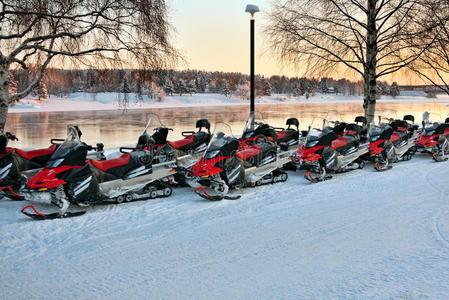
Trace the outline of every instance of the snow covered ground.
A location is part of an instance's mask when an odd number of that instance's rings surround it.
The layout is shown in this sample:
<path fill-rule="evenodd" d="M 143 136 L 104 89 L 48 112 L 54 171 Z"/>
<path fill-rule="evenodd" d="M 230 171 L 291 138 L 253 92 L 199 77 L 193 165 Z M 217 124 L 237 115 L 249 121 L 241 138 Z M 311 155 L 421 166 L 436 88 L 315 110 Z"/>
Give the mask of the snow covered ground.
<path fill-rule="evenodd" d="M 52 95 L 47 101 L 41 101 L 30 98 L 25 98 L 18 103 L 10 107 L 9 113 L 35 112 L 62 111 L 105 110 L 112 110 L 124 107 L 119 104 L 124 97 L 124 94 L 114 93 L 104 93 L 92 94 L 82 92 L 70 94 L 62 99 Z M 219 94 L 200 94 L 177 96 L 166 96 L 162 102 L 157 102 L 145 96 L 139 100 L 135 94 L 129 94 L 128 99 L 129 103 L 125 108 L 132 109 L 144 109 L 155 108 L 205 106 L 239 105 L 248 104 L 248 101 L 233 96 L 229 98 Z M 362 101 L 363 96 L 349 96 L 329 94 L 318 94 L 307 99 L 303 96 L 298 98 L 292 97 L 287 97 L 287 95 L 274 95 L 255 99 L 257 103 L 265 103 L 269 104 L 284 103 L 317 103 Z M 449 95 L 440 95 L 436 98 L 427 98 L 423 92 L 411 91 L 404 91 L 401 96 L 394 99 L 388 96 L 383 97 L 378 101 L 398 101 L 427 102 L 449 102 Z"/>
<path fill-rule="evenodd" d="M 303 172 L 290 173 L 288 182 L 241 191 L 242 199 L 235 201 L 207 202 L 187 188 L 176 189 L 170 198 L 116 205 L 94 207 L 82 217 L 38 222 L 28 219 L 18 211 L 25 203 L 0 200 L 0 299 L 61 299 L 66 298 L 101 299 L 368 299 L 449 299 L 449 162 L 436 163 L 429 156 L 417 154 L 411 161 L 395 164 L 393 170 L 378 173 L 369 164 L 365 169 L 339 174 L 332 180 L 312 185 L 302 178 Z"/>

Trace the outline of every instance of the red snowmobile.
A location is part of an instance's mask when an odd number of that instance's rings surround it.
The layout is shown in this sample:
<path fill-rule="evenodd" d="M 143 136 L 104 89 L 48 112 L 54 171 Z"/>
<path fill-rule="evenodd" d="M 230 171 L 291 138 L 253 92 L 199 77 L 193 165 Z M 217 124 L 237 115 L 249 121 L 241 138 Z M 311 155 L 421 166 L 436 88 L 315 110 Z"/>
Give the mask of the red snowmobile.
<path fill-rule="evenodd" d="M 186 168 L 191 166 L 196 160 L 200 158 L 206 149 L 211 137 L 210 128 L 210 122 L 206 119 L 201 119 L 196 122 L 196 128 L 198 128 L 198 132 L 192 131 L 186 131 L 182 132 L 183 139 L 175 141 L 167 141 L 168 132 L 174 130 L 165 126 L 161 123 L 157 115 L 150 115 L 148 119 L 152 119 L 152 126 L 154 130 L 152 137 L 154 140 L 154 163 L 166 162 L 175 160 L 178 165 Z M 208 131 L 203 131 L 204 129 Z"/>
<path fill-rule="evenodd" d="M 441 121 L 441 117 L 437 114 L 429 114 L 427 111 L 423 116 L 423 132 L 415 142 L 416 146 L 416 151 L 424 153 L 431 153 L 434 160 L 438 162 L 444 161 L 448 159 L 449 151 L 449 118 L 447 118 L 443 124 Z"/>
<path fill-rule="evenodd" d="M 191 168 L 190 172 L 189 185 L 195 188 L 196 193 L 207 200 L 237 199 L 241 196 L 228 196 L 229 189 L 248 187 L 253 187 L 264 184 L 286 181 L 288 177 L 286 172 L 281 167 L 288 162 L 291 151 L 287 151 L 279 150 L 276 141 L 276 131 L 268 126 L 264 123 L 258 123 L 254 122 L 254 117 L 250 117 L 248 121 L 243 134 L 240 139 L 233 136 L 230 126 L 223 123 L 217 123 L 215 129 L 214 134 L 204 156 Z"/>
<path fill-rule="evenodd" d="M 413 124 L 415 118 L 411 115 L 405 115 L 403 120 L 383 118 L 379 116 L 378 119 L 378 124 L 372 123 L 369 127 L 369 148 L 370 152 L 369 159 L 373 161 L 375 169 L 379 171 L 383 171 L 392 168 L 391 163 L 397 162 L 401 160 L 410 160 L 413 156 L 415 152 L 415 141 L 418 137 L 418 126 Z"/>
<path fill-rule="evenodd" d="M 52 145 L 47 148 L 31 150 L 26 151 L 16 148 L 7 147 L 8 141 L 18 141 L 17 137 L 8 132 L 0 137 L 0 194 L 14 200 L 23 200 L 23 198 L 19 192 L 20 187 L 30 178 L 45 166 L 52 155 L 58 148 L 65 139 L 51 139 L 50 144 Z M 99 159 L 103 157 L 103 149 L 99 147 L 99 151 L 91 155 L 91 156 Z M 81 131 L 78 130 L 81 136 Z"/>
<path fill-rule="evenodd" d="M 53 154 L 44 168 L 28 181 L 26 187 L 21 191 L 26 200 L 37 203 L 52 204 L 59 208 L 58 212 L 47 214 L 40 213 L 31 205 L 24 207 L 21 212 L 35 219 L 51 219 L 78 216 L 86 212 L 68 212 L 67 209 L 71 203 L 81 206 L 88 206 L 108 202 L 119 203 L 161 197 L 167 197 L 171 195 L 172 189 L 164 179 L 176 172 L 166 162 L 158 165 L 153 165 L 153 150 L 154 140 L 145 131 L 139 138 L 136 148 L 121 147 L 120 152 L 124 153 L 118 158 L 103 160 L 86 160 L 87 149 L 92 148 L 79 140 L 78 132 L 72 126 L 65 141 Z M 34 213 L 28 210 L 32 209 Z"/>
<path fill-rule="evenodd" d="M 314 183 L 326 180 L 333 177 L 327 173 L 334 172 L 332 173 L 342 172 L 357 168 L 364 168 L 365 162 L 361 157 L 368 152 L 368 145 L 364 132 L 366 132 L 366 119 L 360 116 L 355 119 L 355 123 L 348 124 L 343 122 L 335 121 L 331 121 L 333 118 L 321 119 L 314 119 L 309 129 L 305 143 L 291 156 L 292 163 L 296 168 L 307 170 L 304 177 L 311 182 Z M 314 177 L 311 172 L 319 174 Z"/>

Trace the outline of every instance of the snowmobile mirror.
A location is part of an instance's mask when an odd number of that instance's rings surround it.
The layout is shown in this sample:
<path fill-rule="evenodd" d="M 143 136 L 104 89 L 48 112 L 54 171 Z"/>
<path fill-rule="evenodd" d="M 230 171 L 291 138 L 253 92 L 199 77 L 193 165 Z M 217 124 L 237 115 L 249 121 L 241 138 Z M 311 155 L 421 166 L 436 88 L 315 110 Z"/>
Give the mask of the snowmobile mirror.
<path fill-rule="evenodd" d="M 415 119 L 413 115 L 405 115 L 403 118 L 404 121 L 412 121 L 410 122 L 414 123 Z"/>
<path fill-rule="evenodd" d="M 296 127 L 298 130 L 299 126 L 299 122 L 297 118 L 289 118 L 288 120 L 287 118 L 286 125 L 288 125 L 290 127 L 292 125 Z"/>
<path fill-rule="evenodd" d="M 207 132 L 210 133 L 210 124 L 208 120 L 206 119 L 201 119 L 196 122 L 196 128 L 200 128 L 199 129 L 200 132 L 203 126 L 205 128 L 209 131 Z"/>

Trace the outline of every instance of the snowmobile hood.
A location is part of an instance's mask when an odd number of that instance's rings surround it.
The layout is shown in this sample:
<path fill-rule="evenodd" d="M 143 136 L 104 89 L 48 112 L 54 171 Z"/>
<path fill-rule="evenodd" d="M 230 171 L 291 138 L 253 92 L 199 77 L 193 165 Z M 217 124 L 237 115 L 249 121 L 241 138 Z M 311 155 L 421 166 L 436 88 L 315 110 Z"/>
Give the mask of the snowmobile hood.
<path fill-rule="evenodd" d="M 435 134 L 430 136 L 426 136 L 423 134 L 421 134 L 417 140 L 415 142 L 418 146 L 427 147 L 432 147 L 437 145 L 439 141 L 434 139 L 439 135 Z"/>
<path fill-rule="evenodd" d="M 203 157 L 196 163 L 192 166 L 192 170 L 194 174 L 194 176 L 201 177 L 208 176 L 212 176 L 217 174 L 223 171 L 221 168 L 215 167 L 215 164 L 225 159 L 229 158 L 230 157 L 218 156 L 211 159 L 206 159 Z"/>
<path fill-rule="evenodd" d="M 48 189 L 55 188 L 60 185 L 66 183 L 65 181 L 56 177 L 59 174 L 70 169 L 75 168 L 81 168 L 81 166 L 61 166 L 54 168 L 44 168 L 27 181 L 27 186 L 31 189 L 37 189 L 46 188 Z"/>
<path fill-rule="evenodd" d="M 378 139 L 378 140 L 371 142 L 370 141 L 369 147 L 369 151 L 371 155 L 376 155 L 381 153 L 384 149 L 383 147 L 378 146 L 386 140 Z"/>
<path fill-rule="evenodd" d="M 315 153 L 320 149 L 325 148 L 325 146 L 318 145 L 313 147 L 308 147 L 308 148 L 303 145 L 296 151 L 294 155 L 297 161 L 303 161 L 308 160 L 315 161 L 322 157 L 321 156 L 321 155 Z"/>

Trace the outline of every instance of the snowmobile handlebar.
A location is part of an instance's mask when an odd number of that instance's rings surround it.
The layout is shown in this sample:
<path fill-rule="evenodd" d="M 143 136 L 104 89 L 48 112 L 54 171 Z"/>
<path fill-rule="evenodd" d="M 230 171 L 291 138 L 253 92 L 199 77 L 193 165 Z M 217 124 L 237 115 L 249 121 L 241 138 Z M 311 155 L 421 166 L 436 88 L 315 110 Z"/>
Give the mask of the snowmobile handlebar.
<path fill-rule="evenodd" d="M 183 135 L 181 136 L 186 136 L 195 134 L 195 132 L 193 131 L 185 131 L 181 133 Z"/>
<path fill-rule="evenodd" d="M 165 127 L 158 127 L 153 129 L 155 130 L 153 131 L 158 131 L 162 128 L 163 128 Z M 173 128 L 166 128 L 168 131 L 173 131 Z"/>
<path fill-rule="evenodd" d="M 62 139 L 58 139 L 54 138 L 56 139 L 51 139 L 50 142 L 52 144 L 60 144 L 66 140 Z"/>
<path fill-rule="evenodd" d="M 9 132 L 6 132 L 5 135 L 7 139 L 12 141 L 16 140 L 14 141 L 19 141 L 19 139 L 14 135 Z"/>

